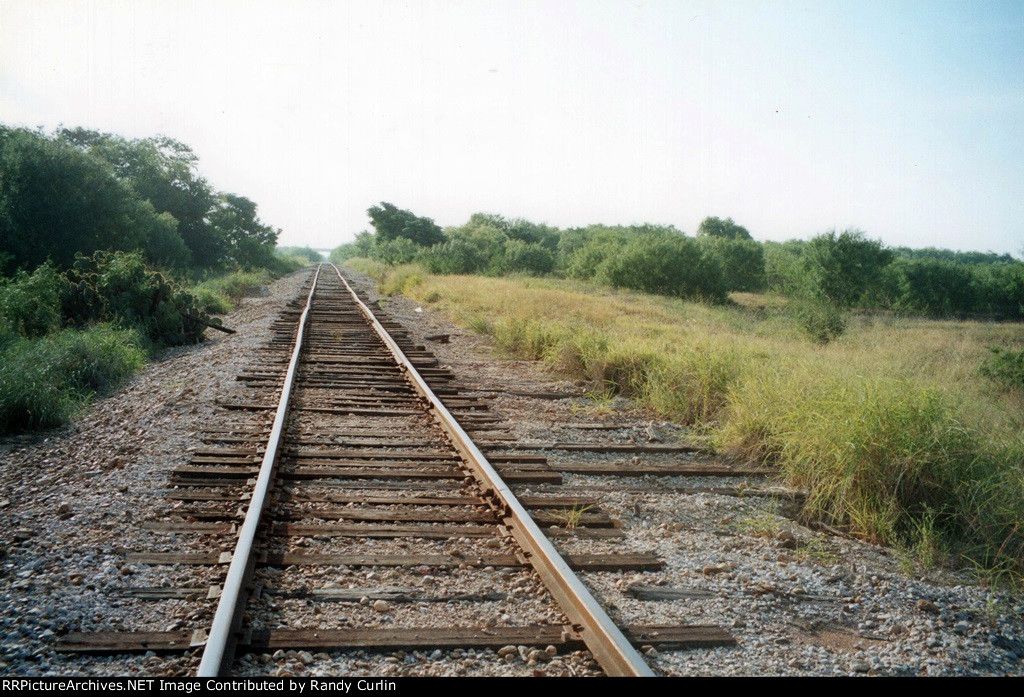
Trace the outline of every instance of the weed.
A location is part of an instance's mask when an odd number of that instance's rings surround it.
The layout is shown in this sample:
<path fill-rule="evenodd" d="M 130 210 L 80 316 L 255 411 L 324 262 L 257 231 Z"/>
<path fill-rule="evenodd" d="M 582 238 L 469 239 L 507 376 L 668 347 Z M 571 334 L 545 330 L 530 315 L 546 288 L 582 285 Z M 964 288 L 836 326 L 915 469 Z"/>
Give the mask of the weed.
<path fill-rule="evenodd" d="M 738 520 L 736 526 L 739 531 L 751 536 L 772 539 L 777 539 L 782 531 L 782 520 L 778 513 L 778 505 L 772 505 L 766 509 Z"/>
<path fill-rule="evenodd" d="M 84 330 L 66 329 L 36 340 L 20 339 L 8 345 L 0 356 L 0 433 L 55 427 L 68 422 L 94 394 L 105 394 L 121 383 L 145 363 L 147 357 L 137 332 L 129 330 L 116 330 L 104 324 Z"/>
<path fill-rule="evenodd" d="M 569 508 L 551 513 L 553 517 L 564 525 L 568 529 L 575 529 L 580 527 L 584 514 L 593 507 L 589 505 L 582 505 L 576 504 L 570 510 Z"/>
<path fill-rule="evenodd" d="M 837 554 L 827 549 L 823 542 L 818 537 L 811 537 L 797 543 L 793 553 L 799 561 L 806 563 L 812 563 L 824 566 L 830 566 L 839 562 L 840 558 Z"/>

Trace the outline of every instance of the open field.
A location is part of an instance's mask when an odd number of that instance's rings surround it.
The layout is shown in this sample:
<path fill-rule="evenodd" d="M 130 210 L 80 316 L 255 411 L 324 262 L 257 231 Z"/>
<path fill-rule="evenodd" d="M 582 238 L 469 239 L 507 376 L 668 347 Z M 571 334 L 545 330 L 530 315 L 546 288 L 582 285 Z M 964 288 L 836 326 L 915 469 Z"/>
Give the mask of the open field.
<path fill-rule="evenodd" d="M 873 541 L 899 545 L 925 564 L 949 557 L 997 570 L 1021 569 L 1024 490 L 1021 392 L 1001 387 L 978 373 L 990 346 L 1022 348 L 1024 331 L 1020 324 L 941 321 L 855 314 L 845 335 L 824 347 L 807 342 L 779 299 L 748 294 L 735 296 L 733 306 L 711 306 L 555 279 L 430 276 L 407 266 L 387 271 L 356 261 L 355 267 L 382 275 L 386 292 L 400 292 L 442 311 L 458 323 L 493 337 L 498 349 L 516 356 L 545 360 L 568 376 L 587 381 L 598 398 L 624 394 L 660 413 L 692 425 L 695 435 L 708 440 L 728 455 L 778 464 L 788 482 L 810 492 L 805 514 Z"/>

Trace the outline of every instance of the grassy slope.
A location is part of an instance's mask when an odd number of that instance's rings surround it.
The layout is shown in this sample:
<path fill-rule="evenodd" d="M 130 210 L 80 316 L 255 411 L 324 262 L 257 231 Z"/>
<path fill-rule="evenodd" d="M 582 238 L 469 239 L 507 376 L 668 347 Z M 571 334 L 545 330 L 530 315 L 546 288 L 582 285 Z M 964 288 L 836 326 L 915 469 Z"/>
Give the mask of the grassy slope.
<path fill-rule="evenodd" d="M 844 526 L 868 539 L 914 547 L 924 559 L 944 549 L 989 568 L 1021 568 L 1024 555 L 1023 394 L 1002 390 L 977 373 L 989 346 L 1022 346 L 1024 331 L 1020 324 L 994 324 L 855 316 L 845 336 L 823 348 L 809 343 L 784 310 L 784 301 L 752 295 L 736 296 L 737 307 L 714 307 L 568 281 L 424 275 L 413 268 L 387 271 L 383 289 L 405 293 L 442 311 L 458 323 L 493 336 L 500 349 L 514 355 L 548 360 L 572 377 L 589 379 L 598 389 L 628 394 L 656 411 L 691 424 L 728 454 L 777 464 L 789 481 L 810 491 L 806 515 Z M 361 267 L 381 277 L 382 268 Z"/>

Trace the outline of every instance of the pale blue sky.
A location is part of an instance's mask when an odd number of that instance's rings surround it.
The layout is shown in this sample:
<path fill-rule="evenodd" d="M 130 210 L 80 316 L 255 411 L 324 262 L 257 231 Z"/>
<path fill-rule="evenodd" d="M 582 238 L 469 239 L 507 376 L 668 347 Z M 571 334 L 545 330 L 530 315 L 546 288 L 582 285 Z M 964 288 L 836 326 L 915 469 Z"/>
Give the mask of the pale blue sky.
<path fill-rule="evenodd" d="M 212 184 L 256 199 L 266 221 L 285 229 L 281 242 L 333 247 L 366 226 L 365 208 L 384 199 L 452 226 L 478 210 L 564 226 L 642 222 L 671 223 L 691 234 L 705 215 L 732 216 L 760 239 L 804 238 L 832 227 L 858 227 L 890 244 L 1022 253 L 1024 237 L 1024 2 L 805 2 L 567 1 L 301 2 L 0 0 L 0 121 L 32 126 L 79 125 L 136 136 L 164 133 L 193 145 Z"/>

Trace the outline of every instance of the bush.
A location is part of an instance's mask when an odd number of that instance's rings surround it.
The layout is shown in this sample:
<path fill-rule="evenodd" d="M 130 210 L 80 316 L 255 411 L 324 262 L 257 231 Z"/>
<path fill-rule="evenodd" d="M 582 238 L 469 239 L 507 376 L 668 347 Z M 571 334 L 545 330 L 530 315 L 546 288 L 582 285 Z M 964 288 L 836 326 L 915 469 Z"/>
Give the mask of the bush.
<path fill-rule="evenodd" d="M 949 262 L 933 260 L 916 260 L 912 261 L 898 260 L 894 265 L 898 287 L 898 293 L 893 309 L 911 314 L 920 314 L 936 317 L 961 317 L 969 314 L 977 307 L 972 283 L 975 273 L 970 267 Z"/>
<path fill-rule="evenodd" d="M 209 318 L 191 294 L 182 290 L 162 274 L 148 269 L 139 253 L 98 252 L 92 257 L 76 256 L 76 261 L 66 275 L 68 283 L 63 300 L 64 316 L 81 327 L 93 321 L 111 322 L 127 329 L 138 328 L 150 343 L 156 346 L 170 346 L 197 342 L 202 339 L 205 323 Z"/>
<path fill-rule="evenodd" d="M 104 324 L 84 330 L 66 329 L 36 340 L 20 339 L 8 345 L 0 357 L 0 431 L 5 433 L 58 426 L 69 421 L 93 395 L 106 393 L 119 385 L 146 362 L 146 355 L 137 331 L 119 330 Z"/>
<path fill-rule="evenodd" d="M 417 262 L 421 264 L 431 273 L 444 274 L 467 274 L 484 272 L 490 264 L 491 259 L 484 250 L 469 240 L 461 238 L 454 238 L 424 250 L 416 258 Z"/>
<path fill-rule="evenodd" d="M 301 258 L 311 263 L 319 263 L 323 261 L 323 257 L 321 253 L 307 246 L 308 247 L 279 247 L 275 250 L 278 255 L 286 257 L 292 256 Z"/>
<path fill-rule="evenodd" d="M 364 258 L 368 258 L 373 250 L 374 234 L 367 231 L 362 231 L 356 235 L 355 240 L 350 243 L 343 244 L 333 249 L 329 255 L 329 262 L 336 264 L 340 264 L 348 259 L 357 257 Z"/>
<path fill-rule="evenodd" d="M 614 254 L 604 259 L 598 267 L 595 277 L 598 281 L 612 286 L 669 296 L 718 302 L 725 301 L 727 290 L 719 261 L 706 253 L 694 239 L 666 236 L 658 238 L 643 237 L 632 240 Z"/>
<path fill-rule="evenodd" d="M 309 261 L 305 256 L 299 255 L 282 254 L 275 252 L 265 264 L 261 267 L 249 267 L 249 271 L 259 272 L 260 268 L 264 269 L 275 277 L 278 277 L 290 274 L 309 265 Z"/>
<path fill-rule="evenodd" d="M 838 307 L 849 307 L 855 305 L 867 291 L 877 283 L 884 269 L 893 260 L 893 253 L 883 247 L 881 242 L 867 239 L 863 232 L 856 230 L 847 230 L 838 234 L 833 230 L 812 238 L 804 247 L 801 259 L 807 285 L 816 294 L 823 296 Z"/>
<path fill-rule="evenodd" d="M 791 311 L 805 334 L 813 341 L 820 344 L 826 344 L 842 335 L 846 329 L 846 321 L 841 311 L 829 301 L 823 298 L 810 296 L 805 296 L 792 300 L 791 305 Z"/>
<path fill-rule="evenodd" d="M 1024 350 L 1017 351 L 1007 350 L 996 347 L 989 347 L 993 355 L 985 360 L 980 367 L 979 371 L 981 375 L 988 377 L 1008 387 L 1015 388 L 1024 388 Z"/>
<path fill-rule="evenodd" d="M 59 328 L 62 323 L 61 300 L 67 284 L 66 280 L 49 264 L 42 264 L 31 274 L 21 271 L 12 279 L 0 285 L 0 320 L 6 320 L 5 324 L 14 333 L 29 337 L 39 337 Z"/>
<path fill-rule="evenodd" d="M 762 290 L 765 284 L 765 257 L 762 245 L 752 240 L 710 236 L 699 238 L 699 241 L 705 249 L 706 253 L 716 258 L 721 266 L 726 286 L 730 291 L 755 292 Z"/>
<path fill-rule="evenodd" d="M 544 275 L 553 272 L 555 264 L 555 256 L 549 249 L 538 243 L 529 243 L 513 239 L 506 244 L 503 255 L 495 261 L 496 270 L 501 274 L 514 273 L 524 273 L 536 276 Z"/>
<path fill-rule="evenodd" d="M 406 237 L 400 237 L 392 240 L 376 240 L 369 257 L 383 263 L 393 265 L 411 263 L 422 248 Z"/>

